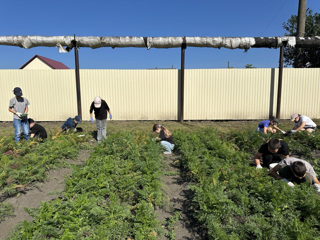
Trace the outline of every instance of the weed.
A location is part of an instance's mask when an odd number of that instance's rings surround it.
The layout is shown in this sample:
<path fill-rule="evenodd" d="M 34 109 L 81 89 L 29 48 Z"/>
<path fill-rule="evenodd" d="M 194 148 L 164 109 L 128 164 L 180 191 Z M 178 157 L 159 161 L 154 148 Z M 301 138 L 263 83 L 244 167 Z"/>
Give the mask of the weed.
<path fill-rule="evenodd" d="M 13 214 L 14 210 L 12 205 L 8 203 L 0 202 L 0 222 L 4 220 L 5 218 L 5 217 L 9 216 Z"/>
<path fill-rule="evenodd" d="M 175 212 L 173 216 L 170 217 L 167 221 L 166 227 L 168 231 L 168 233 L 166 235 L 167 238 L 173 240 L 175 240 L 175 230 L 177 226 L 176 227 L 176 222 L 180 220 L 181 216 L 181 212 Z"/>

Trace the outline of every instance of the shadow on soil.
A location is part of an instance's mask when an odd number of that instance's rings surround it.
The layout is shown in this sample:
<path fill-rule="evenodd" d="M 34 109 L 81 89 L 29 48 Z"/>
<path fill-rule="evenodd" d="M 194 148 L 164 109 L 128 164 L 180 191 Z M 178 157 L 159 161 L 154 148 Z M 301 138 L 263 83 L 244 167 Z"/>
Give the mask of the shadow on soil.
<path fill-rule="evenodd" d="M 199 240 L 208 239 L 207 232 L 203 229 L 199 223 L 193 216 L 197 206 L 197 205 L 191 201 L 194 197 L 194 192 L 187 187 L 190 183 L 190 178 L 187 177 L 188 173 L 180 166 L 179 160 L 179 156 L 175 155 L 165 156 L 166 163 L 167 165 L 165 170 L 172 174 L 166 174 L 163 179 L 164 183 L 164 190 L 169 198 L 169 202 L 163 207 L 158 210 L 158 214 L 160 218 L 165 221 L 166 237 L 165 239 Z M 178 219 L 173 220 L 173 219 L 178 213 Z M 173 228 L 172 224 L 176 224 Z"/>

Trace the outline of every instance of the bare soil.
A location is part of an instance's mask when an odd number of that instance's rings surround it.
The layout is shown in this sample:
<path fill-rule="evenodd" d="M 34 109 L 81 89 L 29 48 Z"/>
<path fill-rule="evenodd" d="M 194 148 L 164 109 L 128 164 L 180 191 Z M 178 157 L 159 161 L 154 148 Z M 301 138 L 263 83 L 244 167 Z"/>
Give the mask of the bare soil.
<path fill-rule="evenodd" d="M 188 183 L 183 180 L 181 176 L 181 171 L 179 167 L 179 157 L 173 154 L 171 155 L 164 155 L 166 164 L 166 167 L 162 170 L 167 173 L 162 178 L 164 185 L 163 190 L 166 194 L 168 198 L 166 202 L 163 207 L 155 209 L 159 220 L 163 222 L 163 226 L 165 230 L 165 236 L 161 239 L 173 239 L 170 234 L 174 233 L 174 239 L 181 240 L 191 240 L 204 239 L 204 237 L 199 233 L 197 225 L 194 220 L 191 216 L 190 208 L 189 207 L 191 203 L 188 198 L 190 191 L 188 188 Z M 177 221 L 173 220 L 176 213 L 179 217 Z"/>

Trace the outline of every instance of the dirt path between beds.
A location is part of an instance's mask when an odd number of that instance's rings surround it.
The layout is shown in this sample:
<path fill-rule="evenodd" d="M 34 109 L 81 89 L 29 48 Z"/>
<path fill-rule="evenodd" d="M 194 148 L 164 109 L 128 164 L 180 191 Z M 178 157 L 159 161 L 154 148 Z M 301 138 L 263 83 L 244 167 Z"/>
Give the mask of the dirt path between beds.
<path fill-rule="evenodd" d="M 2 240 L 9 236 L 18 224 L 24 220 L 31 221 L 33 220 L 23 208 L 37 208 L 41 206 L 41 202 L 46 202 L 54 199 L 60 196 L 60 193 L 64 191 L 65 187 L 65 179 L 72 174 L 72 168 L 60 168 L 62 169 L 51 170 L 47 172 L 48 179 L 44 182 L 40 182 L 36 183 L 23 193 L 21 193 L 14 197 L 6 199 L 4 202 L 10 203 L 14 207 L 14 211 L 13 216 L 8 217 L 3 221 L 0 222 L 0 239 Z M 89 150 L 80 150 L 78 158 L 74 161 L 69 159 L 69 163 L 79 165 L 86 161 L 89 156 Z"/>
<path fill-rule="evenodd" d="M 190 209 L 190 204 L 189 197 L 190 191 L 188 188 L 188 183 L 182 180 L 179 165 L 179 160 L 177 155 L 173 154 L 171 155 L 165 155 L 166 168 L 162 170 L 166 173 L 162 178 L 164 185 L 163 189 L 168 197 L 167 201 L 164 207 L 158 208 L 156 209 L 156 213 L 158 216 L 158 220 L 163 221 L 164 223 L 165 235 L 162 239 L 191 240 L 205 239 L 199 233 L 196 225 L 193 224 L 193 220 L 191 216 Z"/>

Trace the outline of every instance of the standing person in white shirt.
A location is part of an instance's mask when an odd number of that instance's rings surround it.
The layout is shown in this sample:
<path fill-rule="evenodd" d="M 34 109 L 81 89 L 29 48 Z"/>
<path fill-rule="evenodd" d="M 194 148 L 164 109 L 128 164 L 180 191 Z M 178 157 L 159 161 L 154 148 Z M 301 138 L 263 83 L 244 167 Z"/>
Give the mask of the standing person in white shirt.
<path fill-rule="evenodd" d="M 317 126 L 308 116 L 302 115 L 296 113 L 292 113 L 294 114 L 291 114 L 291 121 L 295 122 L 294 123 L 293 128 L 294 129 L 290 131 L 293 132 L 303 131 L 305 130 L 309 132 L 311 132 L 310 133 L 315 131 Z"/>

